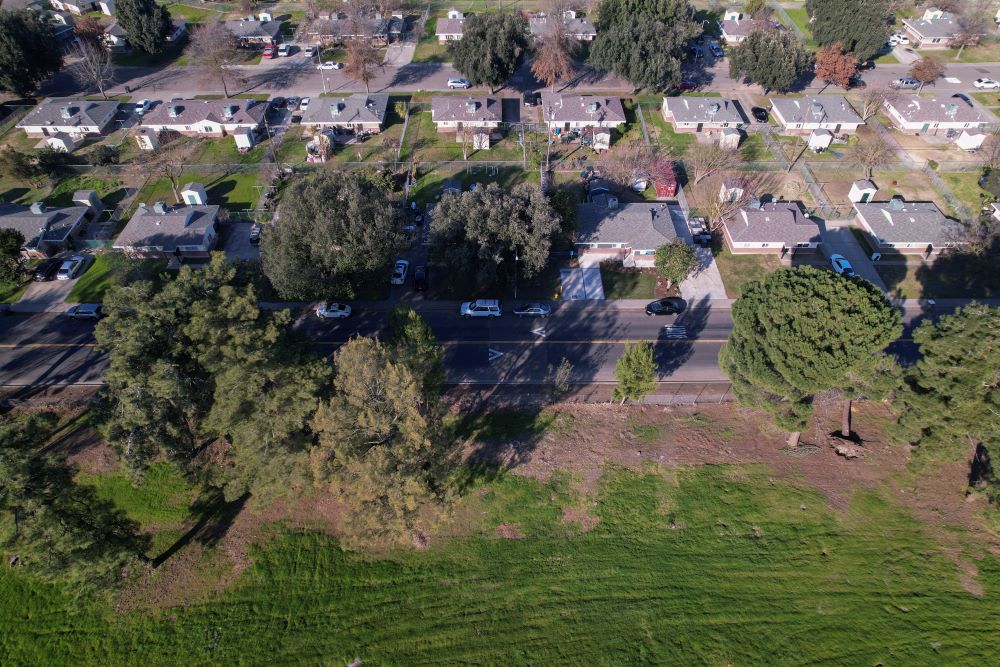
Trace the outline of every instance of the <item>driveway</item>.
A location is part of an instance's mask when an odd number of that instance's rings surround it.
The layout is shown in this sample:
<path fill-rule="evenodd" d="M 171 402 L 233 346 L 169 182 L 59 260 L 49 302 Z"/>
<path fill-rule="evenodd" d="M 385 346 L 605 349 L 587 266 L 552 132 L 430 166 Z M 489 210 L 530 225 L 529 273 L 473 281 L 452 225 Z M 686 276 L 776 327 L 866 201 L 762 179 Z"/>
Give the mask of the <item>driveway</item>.
<path fill-rule="evenodd" d="M 65 300 L 78 279 L 71 280 L 55 280 L 40 282 L 31 282 L 19 301 L 11 305 L 11 310 L 15 312 L 56 312 L 65 310 L 67 306 Z"/>
<path fill-rule="evenodd" d="M 415 52 L 416 42 L 401 42 L 392 44 L 387 49 L 384 59 L 386 65 L 398 68 L 411 63 Z"/>
<path fill-rule="evenodd" d="M 824 253 L 828 258 L 834 254 L 843 255 L 850 263 L 858 275 L 873 283 L 884 292 L 888 292 L 887 287 L 876 270 L 869 256 L 861 246 L 851 230 L 848 221 L 844 220 L 819 222 Z"/>
<path fill-rule="evenodd" d="M 252 223 L 242 220 L 230 220 L 223 228 L 223 236 L 222 249 L 230 261 L 239 259 L 250 260 L 260 260 L 259 246 L 251 245 L 249 241 L 249 234 Z"/>
<path fill-rule="evenodd" d="M 695 270 L 689 278 L 681 283 L 680 287 L 681 295 L 690 302 L 702 302 L 706 300 L 726 300 L 727 296 L 722 278 L 710 249 L 694 245 L 692 234 L 684 211 L 680 206 L 670 205 L 668 207 L 675 230 L 679 238 L 695 248 L 698 259 L 698 264 Z"/>

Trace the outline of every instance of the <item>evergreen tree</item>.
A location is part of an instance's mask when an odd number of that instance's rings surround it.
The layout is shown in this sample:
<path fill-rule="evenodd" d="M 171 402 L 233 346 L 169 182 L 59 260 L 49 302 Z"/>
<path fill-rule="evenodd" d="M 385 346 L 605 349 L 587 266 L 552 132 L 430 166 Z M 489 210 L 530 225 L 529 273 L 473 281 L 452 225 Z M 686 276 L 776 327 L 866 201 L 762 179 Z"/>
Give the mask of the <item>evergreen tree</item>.
<path fill-rule="evenodd" d="M 735 397 L 743 405 L 762 408 L 771 413 L 779 427 L 791 432 L 790 445 L 797 444 L 799 432 L 805 428 L 812 411 L 812 399 L 816 394 L 833 390 L 850 391 L 855 375 L 875 363 L 876 356 L 901 333 L 900 315 L 875 286 L 861 279 L 846 279 L 831 272 L 806 267 L 773 272 L 763 280 L 749 283 L 732 308 L 733 330 L 720 355 L 720 364 L 731 380 Z"/>
<path fill-rule="evenodd" d="M 789 90 L 799 77 L 808 71 L 812 63 L 812 54 L 794 35 L 786 31 L 754 31 L 744 41 L 729 50 L 730 76 L 734 79 L 748 78 L 753 82 L 763 87 L 766 92 L 773 90 L 784 92 Z"/>
<path fill-rule="evenodd" d="M 167 35 L 171 29 L 171 17 L 166 7 L 153 0 L 118 0 L 115 4 L 115 15 L 130 44 L 133 48 L 149 54 L 158 54 L 162 49 Z"/>
<path fill-rule="evenodd" d="M 407 366 L 420 383 L 423 395 L 429 400 L 440 394 L 445 375 L 443 360 L 443 351 L 426 320 L 410 307 L 400 304 L 389 313 L 387 343 L 393 353 L 395 359 Z"/>
<path fill-rule="evenodd" d="M 492 90 L 505 84 L 518 68 L 527 45 L 527 23 L 519 14 L 503 13 L 482 13 L 469 15 L 464 22 L 463 39 L 448 44 L 454 67 L 474 85 L 488 85 Z"/>
<path fill-rule="evenodd" d="M 656 388 L 656 366 L 652 346 L 644 341 L 635 343 L 626 343 L 622 354 L 616 363 L 615 375 L 618 382 L 613 391 L 613 398 L 624 404 L 626 400 L 640 401 Z"/>
<path fill-rule="evenodd" d="M 869 59 L 879 52 L 884 46 L 891 30 L 892 14 L 888 0 L 807 0 L 806 9 L 811 19 L 810 28 L 815 39 L 822 46 L 828 46 L 839 43 L 845 52 L 853 52 L 862 61 Z"/>
<path fill-rule="evenodd" d="M 10 228 L 2 228 L 0 232 L 0 282 L 18 282 L 22 276 L 24 263 L 20 254 L 21 248 L 24 242 L 24 237 L 18 230 Z"/>
<path fill-rule="evenodd" d="M 673 243 L 663 245 L 656 249 L 655 266 L 658 274 L 667 281 L 668 288 L 675 284 L 683 281 L 697 268 L 698 260 L 695 250 L 689 245 L 676 239 Z"/>
<path fill-rule="evenodd" d="M 26 10 L 11 11 L 0 9 L 0 90 L 26 97 L 32 95 L 41 83 L 61 68 L 63 59 L 50 26 L 39 14 Z"/>

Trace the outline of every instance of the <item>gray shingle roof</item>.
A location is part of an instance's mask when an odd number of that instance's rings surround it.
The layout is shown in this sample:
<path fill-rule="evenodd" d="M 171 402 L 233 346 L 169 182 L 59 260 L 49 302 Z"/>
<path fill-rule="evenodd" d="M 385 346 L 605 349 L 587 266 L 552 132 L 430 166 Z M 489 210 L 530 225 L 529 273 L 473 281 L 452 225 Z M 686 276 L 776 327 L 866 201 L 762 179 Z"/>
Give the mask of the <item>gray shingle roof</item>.
<path fill-rule="evenodd" d="M 435 30 L 437 35 L 464 35 L 464 19 L 454 19 L 442 18 L 437 20 Z"/>
<path fill-rule="evenodd" d="M 961 225 L 956 221 L 946 217 L 933 202 L 905 202 L 898 200 L 881 202 L 855 203 L 854 209 L 873 234 L 883 241 L 890 243 L 908 243 L 931 244 L 938 246 L 963 241 Z"/>
<path fill-rule="evenodd" d="M 218 215 L 220 207 L 216 205 L 183 206 L 166 207 L 165 213 L 158 213 L 153 206 L 140 206 L 119 235 L 114 244 L 114 248 L 161 247 L 164 252 L 172 252 L 179 246 L 199 245 L 203 243 L 206 230 L 214 221 Z"/>
<path fill-rule="evenodd" d="M 581 17 L 570 19 L 562 19 L 565 34 L 572 36 L 596 36 L 596 29 L 593 23 L 587 18 Z M 532 35 L 536 37 L 544 36 L 549 24 L 550 17 L 542 17 L 536 16 L 529 19 L 529 28 Z"/>
<path fill-rule="evenodd" d="M 601 201 L 577 205 L 578 223 L 577 243 L 624 243 L 635 249 L 653 249 L 679 238 L 677 226 L 683 224 L 683 215 L 671 207 L 650 203 L 636 203 L 618 204 L 616 208 L 610 208 Z"/>
<path fill-rule="evenodd" d="M 952 38 L 959 30 L 958 22 L 952 17 L 927 20 L 903 19 L 903 24 L 909 28 L 915 33 L 925 39 L 945 39 Z"/>
<path fill-rule="evenodd" d="M 502 121 L 502 106 L 499 100 L 493 97 L 469 96 L 437 96 L 432 98 L 432 121 L 454 121 L 469 122 Z"/>
<path fill-rule="evenodd" d="M 817 243 L 820 239 L 820 230 L 817 224 L 804 216 L 797 204 L 788 202 L 771 202 L 761 205 L 760 209 L 742 208 L 723 222 L 732 242 L 747 243 L 781 243 L 788 247 L 792 247 L 799 243 Z"/>
<path fill-rule="evenodd" d="M 338 124 L 377 123 L 381 127 L 384 122 L 387 110 L 388 100 L 388 94 L 355 94 L 345 98 L 320 98 L 313 101 L 302 116 L 302 123 L 307 125 L 312 124 Z"/>
<path fill-rule="evenodd" d="M 735 100 L 715 97 L 702 97 L 680 96 L 676 97 L 664 98 L 666 108 L 676 122 L 691 123 L 741 123 L 746 122 Z"/>
<path fill-rule="evenodd" d="M 769 98 L 773 111 L 777 112 L 784 121 L 789 124 L 824 123 L 851 123 L 864 124 L 863 120 L 842 95 L 818 95 L 798 98 Z"/>
<path fill-rule="evenodd" d="M 37 248 L 41 242 L 64 243 L 74 227 L 78 225 L 89 209 L 84 206 L 76 206 L 44 209 L 41 213 L 35 213 L 31 208 L 16 204 L 0 204 L 0 228 L 14 229 L 20 232 L 25 239 L 24 248 Z"/>
<path fill-rule="evenodd" d="M 227 20 L 223 22 L 225 27 L 239 39 L 269 37 L 267 38 L 276 39 L 280 33 L 281 25 L 281 21 L 269 21 L 263 22 L 256 20 L 236 19 L 238 20 Z"/>
<path fill-rule="evenodd" d="M 625 112 L 621 100 L 616 97 L 564 94 L 542 93 L 542 102 L 543 120 L 547 122 L 580 122 L 599 121 L 606 125 L 615 125 L 627 122 Z"/>
<path fill-rule="evenodd" d="M 103 129 L 114 117 L 118 109 L 118 101 L 90 101 L 78 98 L 47 98 L 31 111 L 17 124 L 18 128 L 57 126 L 96 126 Z M 69 118 L 63 118 L 63 108 L 68 108 Z"/>
<path fill-rule="evenodd" d="M 720 29 L 728 35 L 736 37 L 749 35 L 757 26 L 755 21 L 750 18 L 743 18 L 739 20 L 724 20 L 719 22 Z"/>
<path fill-rule="evenodd" d="M 168 125 L 181 126 L 194 124 L 206 120 L 228 125 L 247 125 L 255 127 L 263 122 L 266 109 L 266 103 L 254 100 L 230 99 L 207 100 L 191 99 L 165 101 L 157 105 L 143 116 L 141 126 L 155 126 Z M 225 118 L 226 107 L 237 107 L 230 119 Z M 173 118 L 170 114 L 171 107 L 176 107 L 179 111 Z"/>
<path fill-rule="evenodd" d="M 896 100 L 887 100 L 884 106 L 893 108 L 905 121 L 912 122 L 996 123 L 997 119 L 993 114 L 980 107 L 957 98 L 949 97 L 921 97 L 908 95 Z"/>

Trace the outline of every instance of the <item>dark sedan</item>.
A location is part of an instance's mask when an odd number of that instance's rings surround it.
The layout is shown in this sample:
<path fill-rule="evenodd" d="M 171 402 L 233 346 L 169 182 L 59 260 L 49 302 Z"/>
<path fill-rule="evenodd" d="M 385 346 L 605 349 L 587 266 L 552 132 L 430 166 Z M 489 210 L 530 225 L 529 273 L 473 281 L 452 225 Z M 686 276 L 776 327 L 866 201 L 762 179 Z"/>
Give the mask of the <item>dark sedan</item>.
<path fill-rule="evenodd" d="M 520 317 L 547 317 L 551 314 L 551 310 L 550 306 L 544 303 L 536 302 L 518 304 L 513 311 L 513 315 Z"/>
<path fill-rule="evenodd" d="M 682 313 L 686 308 L 686 302 L 683 298 L 677 297 L 669 297 L 650 302 L 645 308 L 646 314 L 650 316 L 659 315 L 670 315 Z"/>
<path fill-rule="evenodd" d="M 413 286 L 415 291 L 425 291 L 428 283 L 426 267 L 422 266 L 418 266 L 414 271 Z"/>
<path fill-rule="evenodd" d="M 58 259 L 49 259 L 43 261 L 37 266 L 33 275 L 33 280 L 38 281 L 45 281 L 52 280 L 55 274 L 62 262 Z"/>
<path fill-rule="evenodd" d="M 759 123 L 768 123 L 768 113 L 766 109 L 759 107 L 752 107 L 751 113 L 755 121 Z"/>

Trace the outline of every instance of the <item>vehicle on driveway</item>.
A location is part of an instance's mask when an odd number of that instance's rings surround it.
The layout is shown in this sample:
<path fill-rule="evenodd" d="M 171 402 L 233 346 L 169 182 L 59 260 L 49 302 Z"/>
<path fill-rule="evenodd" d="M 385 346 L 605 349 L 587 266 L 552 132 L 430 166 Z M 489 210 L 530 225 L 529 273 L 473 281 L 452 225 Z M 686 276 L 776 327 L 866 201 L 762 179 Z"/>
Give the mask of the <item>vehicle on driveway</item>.
<path fill-rule="evenodd" d="M 320 302 L 316 307 L 315 312 L 316 316 L 321 319 L 333 319 L 346 318 L 350 316 L 352 309 L 350 305 L 338 303 L 334 303 Z"/>
<path fill-rule="evenodd" d="M 296 96 L 292 96 L 287 98 L 285 102 L 285 108 L 291 111 L 295 111 L 298 107 L 301 101 L 301 97 Z"/>
<path fill-rule="evenodd" d="M 98 320 L 103 316 L 101 304 L 78 304 L 70 307 L 66 312 L 66 315 L 72 318 L 79 319 L 87 319 Z"/>
<path fill-rule="evenodd" d="M 547 304 L 540 302 L 529 302 L 517 305 L 512 311 L 515 316 L 522 317 L 548 317 L 551 313 L 551 307 Z"/>
<path fill-rule="evenodd" d="M 62 263 L 59 259 L 54 258 L 45 260 L 38 265 L 35 269 L 33 276 L 33 281 L 47 281 L 52 280 Z"/>
<path fill-rule="evenodd" d="M 276 53 L 275 49 L 272 45 L 268 45 L 263 49 L 262 57 L 270 59 L 275 57 Z"/>
<path fill-rule="evenodd" d="M 299 105 L 299 110 L 305 113 L 310 103 L 310 97 L 303 97 Z"/>
<path fill-rule="evenodd" d="M 344 67 L 343 63 L 337 62 L 323 62 L 317 66 L 317 69 L 322 70 L 338 70 Z"/>
<path fill-rule="evenodd" d="M 419 266 L 415 268 L 414 273 L 413 283 L 415 291 L 425 291 L 428 285 L 426 266 Z"/>
<path fill-rule="evenodd" d="M 724 57 L 724 51 L 720 45 L 716 44 L 712 44 L 710 49 L 714 58 L 720 58 Z"/>
<path fill-rule="evenodd" d="M 681 313 L 686 309 L 687 303 L 683 298 L 677 297 L 667 297 L 649 303 L 645 308 L 645 312 L 648 316 L 665 315 L 672 315 Z"/>
<path fill-rule="evenodd" d="M 283 57 L 289 56 L 291 52 L 291 45 L 287 44 L 282 44 L 278 46 L 277 55 Z"/>
<path fill-rule="evenodd" d="M 768 123 L 768 114 L 767 110 L 761 107 L 751 107 L 751 114 L 756 122 L 761 123 Z"/>
<path fill-rule="evenodd" d="M 1000 88 L 1000 82 L 990 78 L 980 78 L 976 79 L 973 85 L 979 89 L 984 89 L 991 90 Z"/>
<path fill-rule="evenodd" d="M 152 107 L 153 101 L 149 99 L 140 99 L 135 105 L 135 113 L 140 116 L 144 115 Z"/>
<path fill-rule="evenodd" d="M 493 318 L 501 316 L 501 312 L 500 301 L 495 299 L 478 299 L 474 301 L 461 303 L 460 313 L 464 318 L 481 317 L 486 317 Z"/>
<path fill-rule="evenodd" d="M 77 277 L 82 271 L 86 263 L 86 258 L 81 255 L 76 255 L 64 261 L 60 267 L 56 276 L 57 280 L 69 280 Z"/>
<path fill-rule="evenodd" d="M 467 89 L 471 87 L 471 83 L 467 80 L 463 78 L 457 77 L 453 77 L 448 79 L 447 85 L 449 89 Z"/>
<path fill-rule="evenodd" d="M 398 259 L 394 264 L 392 276 L 390 281 L 392 285 L 403 285 L 405 281 L 408 272 L 409 262 L 403 259 Z"/>
<path fill-rule="evenodd" d="M 258 223 L 254 223 L 250 229 L 248 240 L 251 245 L 259 245 L 263 227 Z"/>
<path fill-rule="evenodd" d="M 843 255 L 837 254 L 832 254 L 830 259 L 833 270 L 839 275 L 849 278 L 854 278 L 856 274 L 851 264 Z"/>
<path fill-rule="evenodd" d="M 317 47 L 314 45 L 310 45 L 303 48 L 302 52 L 305 57 L 310 58 L 315 56 L 317 52 Z"/>
<path fill-rule="evenodd" d="M 907 77 L 896 79 L 889 83 L 889 87 L 895 89 L 918 89 L 920 86 L 920 82 L 915 79 Z"/>

